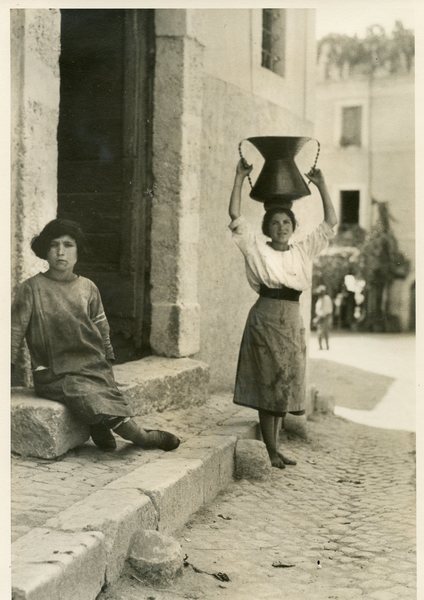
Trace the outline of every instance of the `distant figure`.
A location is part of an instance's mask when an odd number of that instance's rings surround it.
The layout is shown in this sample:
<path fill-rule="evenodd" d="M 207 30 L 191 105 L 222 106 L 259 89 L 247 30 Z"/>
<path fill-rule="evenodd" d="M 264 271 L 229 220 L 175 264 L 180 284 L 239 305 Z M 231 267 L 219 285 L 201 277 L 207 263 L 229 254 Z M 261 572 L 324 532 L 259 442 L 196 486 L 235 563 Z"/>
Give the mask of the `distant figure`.
<path fill-rule="evenodd" d="M 326 349 L 329 350 L 329 333 L 332 323 L 333 303 L 330 296 L 326 292 L 326 287 L 322 285 L 317 288 L 319 296 L 315 306 L 315 320 L 317 327 L 318 340 L 319 344 L 319 349 L 322 350 L 322 343 L 324 338 Z"/>
<path fill-rule="evenodd" d="M 337 330 L 341 328 L 341 312 L 343 300 L 343 295 L 340 291 L 336 296 L 334 300 L 334 326 Z"/>

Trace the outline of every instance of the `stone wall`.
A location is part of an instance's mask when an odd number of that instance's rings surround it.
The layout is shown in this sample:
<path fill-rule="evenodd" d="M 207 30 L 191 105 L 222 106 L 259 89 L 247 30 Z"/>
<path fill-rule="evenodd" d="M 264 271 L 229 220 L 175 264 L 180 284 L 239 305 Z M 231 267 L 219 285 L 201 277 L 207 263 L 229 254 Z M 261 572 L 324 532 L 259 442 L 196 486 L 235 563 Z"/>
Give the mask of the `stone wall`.
<path fill-rule="evenodd" d="M 57 147 L 56 138 L 59 104 L 59 68 L 58 63 L 60 48 L 60 13 L 57 9 L 31 10 L 12 9 L 11 14 L 11 123 L 12 127 L 11 226 L 12 287 L 40 269 L 43 264 L 31 251 L 29 245 L 31 239 L 48 221 L 56 216 L 57 196 Z"/>

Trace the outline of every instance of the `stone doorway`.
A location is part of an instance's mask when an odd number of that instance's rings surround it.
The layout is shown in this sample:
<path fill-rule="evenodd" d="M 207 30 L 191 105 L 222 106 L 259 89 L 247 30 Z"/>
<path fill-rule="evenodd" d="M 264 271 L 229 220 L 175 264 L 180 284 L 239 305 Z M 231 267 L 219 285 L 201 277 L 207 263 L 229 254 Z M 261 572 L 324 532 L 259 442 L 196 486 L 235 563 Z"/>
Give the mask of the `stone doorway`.
<path fill-rule="evenodd" d="M 93 280 L 99 287 L 111 328 L 111 335 L 118 362 L 134 359 L 149 353 L 150 319 L 149 283 L 150 279 L 150 237 L 152 174 L 152 113 L 154 50 L 154 10 L 82 9 L 61 9 L 60 102 L 58 137 L 58 216 L 78 221 L 89 238 L 90 254 L 78 263 L 79 272 Z"/>

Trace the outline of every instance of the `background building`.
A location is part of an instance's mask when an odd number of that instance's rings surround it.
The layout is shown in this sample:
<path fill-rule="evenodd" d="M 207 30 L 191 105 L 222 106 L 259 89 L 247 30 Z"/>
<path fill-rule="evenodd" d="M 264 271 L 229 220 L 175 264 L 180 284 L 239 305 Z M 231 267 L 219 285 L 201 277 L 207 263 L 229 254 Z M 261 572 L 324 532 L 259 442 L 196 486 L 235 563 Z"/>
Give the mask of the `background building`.
<path fill-rule="evenodd" d="M 322 143 L 320 162 L 326 174 L 339 219 L 339 230 L 345 230 L 357 224 L 367 231 L 376 220 L 376 208 L 371 201 L 388 202 L 388 208 L 393 218 L 391 226 L 399 242 L 400 249 L 410 261 L 410 272 L 406 279 L 396 279 L 390 289 L 390 311 L 399 317 L 402 329 L 414 328 L 415 322 L 415 202 L 414 101 L 414 70 L 410 52 L 395 54 L 394 47 L 395 34 L 390 40 L 379 31 L 370 31 L 368 43 L 378 44 L 376 49 L 370 48 L 376 59 L 383 55 L 392 57 L 385 62 L 378 60 L 376 69 L 360 65 L 352 66 L 353 59 L 343 61 L 339 52 L 338 64 L 331 60 L 331 53 L 338 41 L 336 36 L 329 36 L 329 42 L 322 47 L 319 64 L 317 88 L 316 135 Z M 410 42 L 410 38 L 398 24 L 397 32 Z M 355 56 L 351 38 L 351 57 Z M 362 49 L 368 50 L 365 42 Z"/>
<path fill-rule="evenodd" d="M 313 11 L 300 9 L 162 10 L 25 9 L 11 11 L 12 51 L 12 268 L 13 286 L 43 267 L 28 248 L 31 237 L 56 215 L 77 219 L 89 236 L 92 250 L 91 258 L 80 264 L 80 271 L 99 285 L 112 329 L 112 338 L 121 362 L 149 354 L 197 358 L 210 364 L 211 389 L 227 389 L 233 385 L 239 343 L 247 312 L 255 297 L 245 281 L 243 259 L 229 238 L 227 206 L 238 155 L 238 141 L 253 135 L 309 135 L 313 134 L 315 50 Z M 315 194 L 295 204 L 298 216 L 314 213 L 317 222 L 322 218 Z M 243 210 L 259 229 L 263 209 L 261 204 L 246 199 Z M 259 174 L 260 158 L 245 143 L 247 157 Z M 311 156 L 305 154 L 305 169 L 311 166 L 315 149 L 312 144 Z M 310 298 L 304 294 L 303 311 L 308 319 Z"/>

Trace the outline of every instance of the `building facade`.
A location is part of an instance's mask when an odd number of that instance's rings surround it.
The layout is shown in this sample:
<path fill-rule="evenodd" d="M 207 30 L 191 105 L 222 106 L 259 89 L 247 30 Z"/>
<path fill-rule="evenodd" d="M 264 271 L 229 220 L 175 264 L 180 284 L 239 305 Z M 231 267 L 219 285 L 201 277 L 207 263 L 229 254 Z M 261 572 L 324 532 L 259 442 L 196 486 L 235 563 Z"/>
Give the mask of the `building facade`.
<path fill-rule="evenodd" d="M 322 143 L 321 164 L 326 174 L 339 219 L 339 228 L 345 229 L 358 224 L 367 231 L 376 220 L 376 208 L 371 201 L 386 202 L 392 218 L 391 226 L 399 242 L 400 249 L 410 261 L 410 270 L 406 279 L 398 279 L 391 285 L 389 302 L 390 312 L 398 317 L 403 330 L 413 329 L 415 325 L 415 171 L 414 76 L 413 72 L 393 74 L 382 72 L 374 76 L 362 75 L 326 78 L 320 76 L 317 85 L 316 135 Z"/>
<path fill-rule="evenodd" d="M 100 289 L 112 329 L 112 337 L 120 362 L 151 354 L 173 357 L 193 357 L 210 364 L 212 390 L 232 388 L 239 344 L 247 313 L 256 296 L 246 283 L 242 256 L 232 243 L 228 227 L 228 204 L 241 140 L 256 135 L 309 135 L 313 134 L 315 50 L 313 10 L 299 9 L 241 9 L 81 10 L 11 10 L 12 52 L 12 286 L 45 267 L 30 251 L 29 241 L 51 219 L 59 216 L 78 220 L 89 238 L 92 253 L 79 264 L 80 272 L 94 280 Z M 243 210 L 259 231 L 263 206 L 250 200 L 246 186 Z M 298 216 L 316 213 L 316 223 L 322 218 L 313 195 L 295 205 Z M 253 162 L 258 175 L 261 161 L 244 142 L 246 157 Z M 304 293 L 303 310 L 307 319 L 310 297 Z"/>

